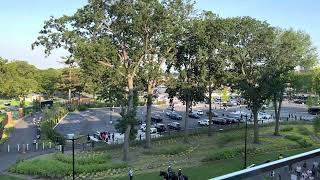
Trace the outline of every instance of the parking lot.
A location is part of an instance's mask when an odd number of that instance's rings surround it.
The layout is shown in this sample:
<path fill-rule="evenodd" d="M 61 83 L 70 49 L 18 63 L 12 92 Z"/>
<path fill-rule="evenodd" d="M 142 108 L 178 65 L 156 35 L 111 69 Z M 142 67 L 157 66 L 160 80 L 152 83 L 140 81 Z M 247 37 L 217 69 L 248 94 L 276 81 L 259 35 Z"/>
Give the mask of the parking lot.
<path fill-rule="evenodd" d="M 57 125 L 56 130 L 64 135 L 72 133 L 82 135 L 92 134 L 98 131 L 102 132 L 105 131 L 111 133 L 116 133 L 115 125 L 120 117 L 119 108 L 115 108 L 111 112 L 109 108 L 102 108 L 100 109 L 91 109 L 86 111 L 80 112 L 74 112 L 70 113 Z M 308 114 L 306 105 L 301 104 L 297 104 L 290 102 L 284 102 L 281 114 L 281 119 L 284 121 L 288 119 L 290 113 L 290 120 L 294 119 L 295 116 L 298 121 L 301 118 L 305 120 L 312 120 L 315 116 Z M 173 122 L 179 122 L 182 128 L 184 127 L 184 116 L 185 106 L 181 103 L 175 103 L 175 112 L 181 116 L 183 120 L 174 120 L 170 118 L 165 113 L 169 111 L 167 106 L 152 106 L 152 116 L 156 115 L 160 117 L 164 121 L 160 122 L 166 125 Z M 213 111 L 217 113 L 218 117 L 225 117 L 230 116 L 232 112 L 239 111 L 251 114 L 251 112 L 244 106 L 236 106 L 224 108 L 217 104 L 213 105 Z M 195 112 L 197 110 L 201 110 L 205 113 L 198 119 L 189 117 L 188 128 L 192 129 L 196 128 L 200 128 L 198 121 L 201 120 L 208 119 L 207 113 L 208 105 L 206 104 L 198 104 L 192 108 Z M 146 107 L 139 107 L 137 111 L 138 120 L 145 124 L 146 114 Z M 260 121 L 260 123 L 267 123 L 273 121 L 273 109 L 267 109 L 264 111 L 272 117 L 268 120 Z M 213 126 L 217 128 L 222 128 L 214 124 Z"/>

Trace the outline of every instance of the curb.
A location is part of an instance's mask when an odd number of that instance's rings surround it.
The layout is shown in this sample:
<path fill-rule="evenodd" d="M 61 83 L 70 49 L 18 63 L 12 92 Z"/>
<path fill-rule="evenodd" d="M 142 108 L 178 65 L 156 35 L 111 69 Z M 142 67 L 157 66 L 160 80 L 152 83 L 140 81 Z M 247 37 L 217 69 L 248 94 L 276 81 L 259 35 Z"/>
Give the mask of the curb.
<path fill-rule="evenodd" d="M 54 129 L 58 126 L 63 119 L 70 113 L 68 111 L 59 121 L 53 128 Z"/>

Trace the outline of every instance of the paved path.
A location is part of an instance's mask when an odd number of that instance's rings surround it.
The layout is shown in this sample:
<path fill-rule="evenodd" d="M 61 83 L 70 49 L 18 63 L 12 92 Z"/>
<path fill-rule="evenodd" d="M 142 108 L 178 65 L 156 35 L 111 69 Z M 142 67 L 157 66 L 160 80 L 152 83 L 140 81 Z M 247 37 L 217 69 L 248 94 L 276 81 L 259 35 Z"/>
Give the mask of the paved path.
<path fill-rule="evenodd" d="M 22 144 L 30 144 L 30 148 L 31 147 L 33 140 L 36 139 L 37 129 L 37 127 L 33 124 L 32 119 L 33 121 L 33 117 L 31 117 L 27 116 L 27 117 L 15 121 L 14 129 L 13 130 L 10 137 L 7 142 L 6 142 L 2 145 L 0 145 L 0 172 L 4 171 L 17 161 L 17 160 L 22 159 L 41 154 L 42 152 L 31 153 L 23 154 L 19 152 L 17 152 L 17 144 L 19 144 L 20 148 L 22 148 Z M 39 113 L 38 113 L 34 115 L 34 118 L 39 118 L 41 114 Z M 12 153 L 7 153 L 8 145 L 10 145 L 10 151 L 12 151 Z"/>

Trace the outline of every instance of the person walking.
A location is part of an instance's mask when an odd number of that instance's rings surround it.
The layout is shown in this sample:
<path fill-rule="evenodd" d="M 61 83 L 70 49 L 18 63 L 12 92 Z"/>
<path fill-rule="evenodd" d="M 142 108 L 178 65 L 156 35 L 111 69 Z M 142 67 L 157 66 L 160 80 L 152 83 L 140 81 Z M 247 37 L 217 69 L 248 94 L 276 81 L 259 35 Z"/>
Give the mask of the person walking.
<path fill-rule="evenodd" d="M 180 168 L 178 171 L 178 176 L 177 180 L 185 180 L 183 173 L 182 175 L 182 170 Z"/>
<path fill-rule="evenodd" d="M 130 169 L 128 173 L 129 179 L 129 180 L 133 180 L 133 171 Z"/>
<path fill-rule="evenodd" d="M 280 153 L 278 157 L 279 161 L 281 159 L 283 159 L 283 155 L 281 154 Z"/>

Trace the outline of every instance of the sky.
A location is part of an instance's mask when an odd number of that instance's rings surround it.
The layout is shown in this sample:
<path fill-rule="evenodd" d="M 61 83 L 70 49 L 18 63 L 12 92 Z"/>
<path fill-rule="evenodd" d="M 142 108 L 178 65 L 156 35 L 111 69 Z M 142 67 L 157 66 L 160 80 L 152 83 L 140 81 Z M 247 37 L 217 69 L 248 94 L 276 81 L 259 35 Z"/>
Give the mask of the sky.
<path fill-rule="evenodd" d="M 60 68 L 64 66 L 61 62 L 61 57 L 67 53 L 62 50 L 56 50 L 47 58 L 43 52 L 43 48 L 39 47 L 31 51 L 31 44 L 37 39 L 38 33 L 42 28 L 44 21 L 51 16 L 59 17 L 65 14 L 70 15 L 85 4 L 88 0 L 11 0 L 0 2 L 0 57 L 12 60 L 25 60 L 39 68 L 43 69 L 48 68 Z M 266 21 L 273 26 L 284 28 L 293 28 L 297 30 L 302 30 L 308 33 L 311 37 L 315 46 L 320 50 L 320 26 L 319 22 L 320 12 L 320 1 L 314 0 L 196 0 L 196 8 L 199 10 L 210 10 L 222 17 L 246 16 L 250 16 L 262 21 Z"/>

